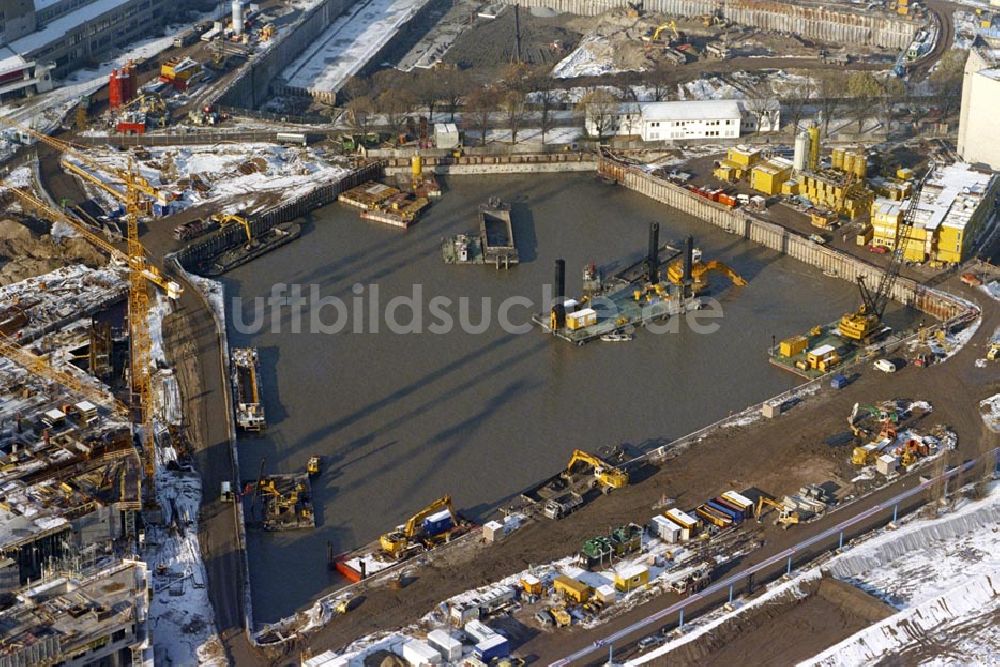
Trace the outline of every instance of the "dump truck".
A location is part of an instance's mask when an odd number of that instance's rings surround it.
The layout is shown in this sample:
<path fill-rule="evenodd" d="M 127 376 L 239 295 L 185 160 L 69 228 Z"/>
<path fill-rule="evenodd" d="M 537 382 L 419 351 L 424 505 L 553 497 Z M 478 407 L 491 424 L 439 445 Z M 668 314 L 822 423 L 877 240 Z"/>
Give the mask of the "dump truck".
<path fill-rule="evenodd" d="M 548 500 L 543 507 L 543 515 L 551 519 L 557 520 L 567 516 L 584 504 L 584 498 L 579 494 L 574 492 L 570 492 L 558 497 Z"/>

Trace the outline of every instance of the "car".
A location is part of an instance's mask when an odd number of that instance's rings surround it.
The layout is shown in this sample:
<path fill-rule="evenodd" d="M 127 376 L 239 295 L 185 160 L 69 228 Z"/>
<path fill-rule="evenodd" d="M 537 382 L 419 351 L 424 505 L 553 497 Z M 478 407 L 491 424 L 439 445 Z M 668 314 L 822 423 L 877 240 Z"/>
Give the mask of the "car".
<path fill-rule="evenodd" d="M 819 245 L 823 245 L 827 243 L 827 239 L 818 234 L 810 234 L 808 238 L 811 241 Z"/>
<path fill-rule="evenodd" d="M 867 247 L 869 251 L 876 254 L 886 254 L 888 251 L 887 247 L 871 245 Z"/>
<path fill-rule="evenodd" d="M 879 370 L 886 373 L 892 373 L 896 372 L 897 368 L 895 363 L 888 359 L 883 358 L 875 361 L 873 365 L 874 369 Z"/>
<path fill-rule="evenodd" d="M 651 635 L 640 640 L 637 645 L 638 649 L 644 650 L 663 643 L 664 639 L 661 635 Z"/>
<path fill-rule="evenodd" d="M 982 285 L 982 280 L 974 273 L 969 272 L 967 273 L 963 273 L 960 278 L 961 282 L 967 285 L 975 287 Z"/>

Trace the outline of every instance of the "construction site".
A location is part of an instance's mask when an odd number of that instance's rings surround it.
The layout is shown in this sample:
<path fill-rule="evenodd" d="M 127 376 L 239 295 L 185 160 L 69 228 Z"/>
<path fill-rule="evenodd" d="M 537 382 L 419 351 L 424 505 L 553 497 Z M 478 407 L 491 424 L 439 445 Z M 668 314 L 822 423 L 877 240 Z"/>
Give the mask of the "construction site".
<path fill-rule="evenodd" d="M 0 634 L 0 664 L 435 665 L 860 664 L 946 660 L 986 664 L 997 651 L 1000 388 L 1000 177 L 987 136 L 973 150 L 969 134 L 989 108 L 1000 11 L 903 0 L 854 5 L 728 0 L 445 2 L 438 0 L 275 0 L 176 10 L 162 31 L 67 59 L 51 36 L 70 14 L 117 24 L 122 4 L 37 2 L 3 27 L 13 34 L 0 67 Z"/>

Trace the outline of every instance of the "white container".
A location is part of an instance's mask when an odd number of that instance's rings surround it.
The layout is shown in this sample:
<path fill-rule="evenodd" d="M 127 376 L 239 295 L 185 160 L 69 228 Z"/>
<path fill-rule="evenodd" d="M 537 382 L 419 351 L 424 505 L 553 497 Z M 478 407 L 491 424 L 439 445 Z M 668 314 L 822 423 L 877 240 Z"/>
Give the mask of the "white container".
<path fill-rule="evenodd" d="M 604 603 L 612 603 L 616 601 L 618 596 L 618 593 L 612 584 L 604 584 L 596 589 L 596 597 Z"/>
<path fill-rule="evenodd" d="M 503 538 L 505 534 L 504 525 L 497 521 L 490 521 L 483 525 L 482 532 L 484 539 L 488 542 L 494 542 Z"/>
<path fill-rule="evenodd" d="M 885 454 L 876 458 L 876 469 L 880 474 L 887 475 L 895 473 L 899 464 L 899 460 L 896 456 Z"/>
<path fill-rule="evenodd" d="M 722 494 L 722 497 L 731 502 L 741 509 L 745 510 L 753 507 L 754 503 L 748 498 L 734 491 L 727 491 Z"/>
<path fill-rule="evenodd" d="M 441 654 L 434 648 L 424 641 L 417 639 L 413 639 L 403 644 L 402 649 L 402 658 L 413 667 L 428 667 L 440 663 L 442 658 Z"/>
<path fill-rule="evenodd" d="M 475 639 L 477 643 L 490 639 L 491 639 L 499 634 L 478 620 L 473 620 L 468 622 L 467 622 L 463 628 L 466 634 Z"/>
<path fill-rule="evenodd" d="M 453 662 L 461 659 L 463 651 L 463 644 L 446 630 L 442 629 L 437 629 L 430 632 L 427 637 L 428 643 L 438 651 L 446 661 Z"/>
<path fill-rule="evenodd" d="M 656 535 L 661 539 L 669 543 L 674 543 L 678 541 L 680 537 L 681 527 L 669 519 L 661 515 L 653 516 L 652 522 Z"/>

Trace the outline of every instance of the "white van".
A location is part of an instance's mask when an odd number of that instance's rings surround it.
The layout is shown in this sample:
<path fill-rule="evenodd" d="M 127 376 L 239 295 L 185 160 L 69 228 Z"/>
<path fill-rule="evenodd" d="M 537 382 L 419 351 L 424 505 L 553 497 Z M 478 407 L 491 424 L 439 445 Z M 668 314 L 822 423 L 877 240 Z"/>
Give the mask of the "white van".
<path fill-rule="evenodd" d="M 896 372 L 897 368 L 895 364 L 888 359 L 883 358 L 875 361 L 874 364 L 874 369 L 882 371 L 886 373 L 891 373 Z"/>
<path fill-rule="evenodd" d="M 222 502 L 233 502 L 234 496 L 232 489 L 231 481 L 222 481 L 221 484 L 220 494 L 220 498 Z"/>

